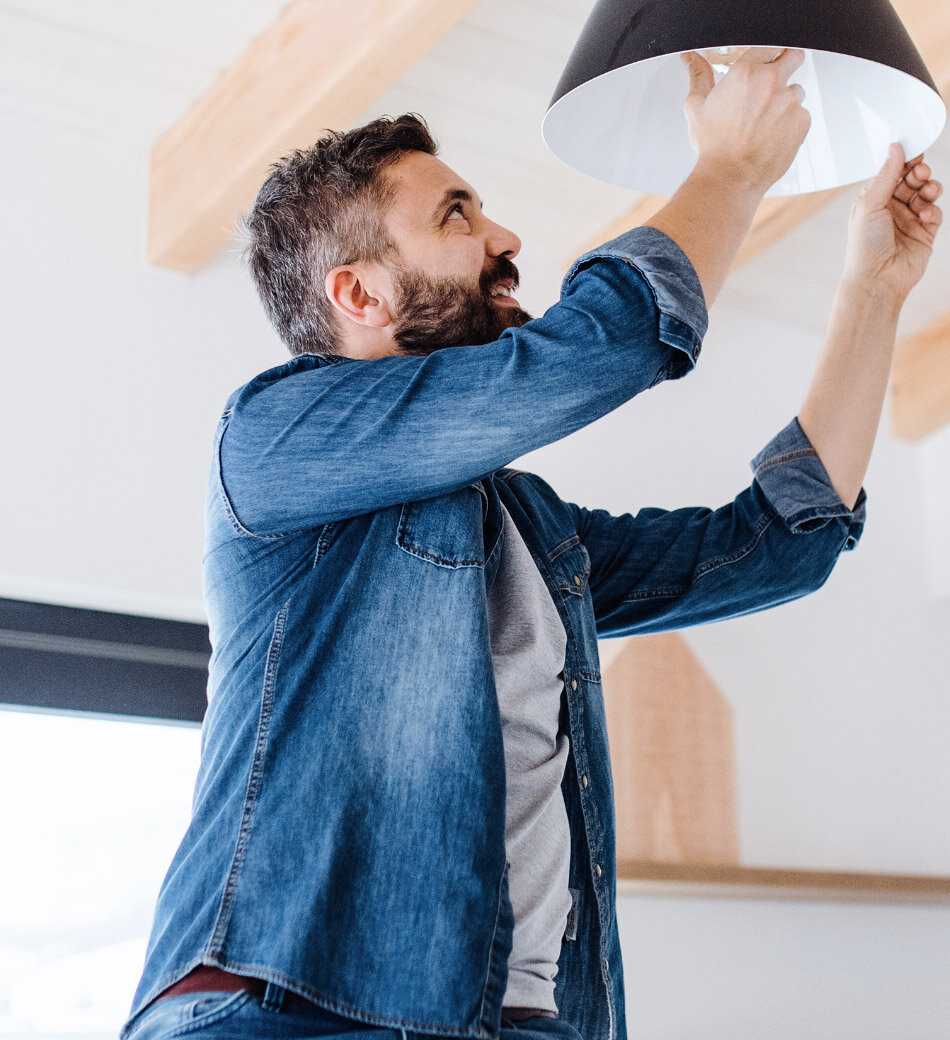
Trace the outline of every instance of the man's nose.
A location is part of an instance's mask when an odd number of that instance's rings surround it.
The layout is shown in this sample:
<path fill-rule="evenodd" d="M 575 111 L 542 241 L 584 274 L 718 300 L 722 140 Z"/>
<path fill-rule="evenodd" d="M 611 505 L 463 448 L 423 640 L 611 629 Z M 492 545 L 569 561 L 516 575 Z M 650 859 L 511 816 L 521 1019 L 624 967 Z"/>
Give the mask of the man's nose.
<path fill-rule="evenodd" d="M 491 257 L 504 256 L 510 260 L 520 252 L 521 246 L 521 240 L 515 233 L 494 223 L 487 236 L 486 249 Z"/>

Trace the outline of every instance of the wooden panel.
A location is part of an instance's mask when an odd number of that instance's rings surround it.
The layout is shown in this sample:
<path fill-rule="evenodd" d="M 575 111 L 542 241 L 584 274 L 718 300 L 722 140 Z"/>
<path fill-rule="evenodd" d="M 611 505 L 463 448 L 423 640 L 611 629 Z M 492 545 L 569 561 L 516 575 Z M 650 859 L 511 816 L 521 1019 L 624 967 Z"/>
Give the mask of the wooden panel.
<path fill-rule="evenodd" d="M 738 861 L 734 750 L 731 707 L 680 634 L 668 633 L 631 639 L 603 676 L 615 792 L 618 860 L 648 860 L 695 863 L 730 863 Z"/>
<path fill-rule="evenodd" d="M 618 862 L 618 894 L 656 895 L 850 902 L 899 902 L 950 903 L 950 877 L 933 875 L 905 875 L 740 867 L 729 865 L 693 865 L 661 864 L 631 860 Z"/>
<path fill-rule="evenodd" d="M 764 199 L 756 213 L 749 232 L 739 249 L 732 267 L 733 270 L 749 262 L 800 224 L 823 208 L 845 189 L 838 188 L 825 191 L 790 197 Z M 591 238 L 563 264 L 566 271 L 578 256 L 631 228 L 639 226 L 646 222 L 669 201 L 667 197 L 658 195 L 644 195 L 633 207 Z"/>
<path fill-rule="evenodd" d="M 893 6 L 899 15 L 926 63 L 939 89 L 944 93 L 950 86 L 950 7 L 942 3 L 935 3 L 930 0 L 891 0 Z"/>
<path fill-rule="evenodd" d="M 253 200 L 270 164 L 291 150 L 309 146 L 329 128 L 344 129 L 442 37 L 446 31 L 475 6 L 476 0 L 354 0 L 343 6 L 332 0 L 296 0 L 263 32 L 181 119 L 156 141 L 150 163 L 148 258 L 154 264 L 191 272 L 207 262 L 228 240 L 238 216 Z"/>
<path fill-rule="evenodd" d="M 901 340 L 897 345 L 890 383 L 892 429 L 896 437 L 909 440 L 917 440 L 931 433 L 950 421 L 950 312 L 919 333 Z"/>

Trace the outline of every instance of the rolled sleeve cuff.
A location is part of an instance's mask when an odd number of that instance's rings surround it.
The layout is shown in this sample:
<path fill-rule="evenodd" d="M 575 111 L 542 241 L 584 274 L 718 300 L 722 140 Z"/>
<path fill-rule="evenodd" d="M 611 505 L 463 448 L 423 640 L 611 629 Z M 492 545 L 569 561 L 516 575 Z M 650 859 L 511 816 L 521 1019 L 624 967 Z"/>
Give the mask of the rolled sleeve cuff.
<path fill-rule="evenodd" d="M 773 509 L 793 534 L 806 534 L 820 529 L 833 521 L 839 521 L 846 534 L 845 550 L 853 550 L 860 540 L 866 520 L 866 491 L 861 487 L 853 510 L 849 509 L 837 493 L 817 452 L 795 416 L 751 461 L 752 472 Z"/>
<path fill-rule="evenodd" d="M 693 369 L 698 359 L 703 340 L 708 328 L 708 313 L 701 284 L 691 261 L 673 239 L 658 229 L 646 225 L 631 229 L 578 257 L 562 280 L 561 293 L 583 262 L 602 257 L 613 257 L 621 259 L 636 269 L 651 288 L 658 308 L 660 340 L 675 348 L 665 378 L 677 379 Z"/>

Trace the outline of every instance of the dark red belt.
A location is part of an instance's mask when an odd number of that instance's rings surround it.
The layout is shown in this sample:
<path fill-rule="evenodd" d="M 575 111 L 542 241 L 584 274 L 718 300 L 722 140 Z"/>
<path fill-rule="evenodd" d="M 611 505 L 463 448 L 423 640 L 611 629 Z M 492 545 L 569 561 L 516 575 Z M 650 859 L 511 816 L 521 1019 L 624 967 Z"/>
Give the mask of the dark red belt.
<path fill-rule="evenodd" d="M 266 981 L 256 977 L 242 975 L 226 971 L 215 966 L 199 965 L 181 979 L 161 992 L 154 1000 L 170 996 L 200 991 L 229 991 L 248 990 L 256 996 L 262 998 L 267 985 Z M 544 1009 L 507 1007 L 502 1009 L 502 1018 L 515 1021 L 538 1016 L 556 1018 L 556 1013 Z M 291 991 L 286 990 L 282 1006 L 293 1011 L 310 1011 L 319 1006 Z"/>
<path fill-rule="evenodd" d="M 259 998 L 263 997 L 267 983 L 259 978 L 225 971 L 215 966 L 199 965 L 181 979 L 161 992 L 155 999 L 199 991 L 229 991 L 248 990 Z M 284 995 L 282 1006 L 290 1010 L 299 1011 L 313 1010 L 318 1005 L 289 990 Z"/>
<path fill-rule="evenodd" d="M 506 1020 L 520 1021 L 527 1018 L 536 1017 L 557 1018 L 557 1014 L 552 1011 L 543 1009 L 516 1007 L 502 1007 L 502 1020 Z"/>

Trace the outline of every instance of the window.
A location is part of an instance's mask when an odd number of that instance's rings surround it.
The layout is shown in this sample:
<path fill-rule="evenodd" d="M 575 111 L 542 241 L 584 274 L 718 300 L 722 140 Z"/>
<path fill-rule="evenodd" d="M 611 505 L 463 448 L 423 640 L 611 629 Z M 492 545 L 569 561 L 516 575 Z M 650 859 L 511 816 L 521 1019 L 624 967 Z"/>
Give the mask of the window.
<path fill-rule="evenodd" d="M 6 708 L 0 712 L 0 781 L 4 795 L 5 851 L 0 866 L 0 1035 L 56 1040 L 79 1034 L 84 1040 L 114 1040 L 127 1015 L 142 968 L 155 900 L 165 873 L 188 823 L 199 759 L 200 727 L 192 722 L 133 720 L 81 712 L 65 713 Z"/>

